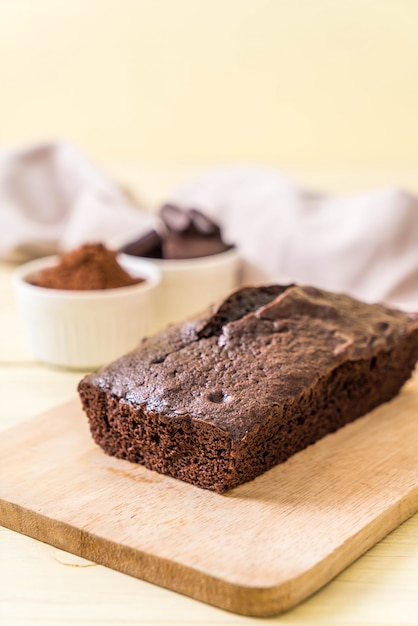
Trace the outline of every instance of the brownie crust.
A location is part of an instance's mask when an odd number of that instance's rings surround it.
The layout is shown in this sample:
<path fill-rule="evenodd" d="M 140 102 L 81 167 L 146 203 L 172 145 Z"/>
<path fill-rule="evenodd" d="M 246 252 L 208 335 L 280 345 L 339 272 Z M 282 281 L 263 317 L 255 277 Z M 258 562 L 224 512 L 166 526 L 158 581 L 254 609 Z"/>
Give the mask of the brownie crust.
<path fill-rule="evenodd" d="M 347 296 L 310 287 L 270 285 L 244 288 L 232 294 L 215 309 L 199 319 L 170 327 L 164 332 L 143 341 L 137 349 L 80 382 L 79 391 L 94 441 L 108 454 L 144 465 L 148 468 L 221 493 L 252 479 L 328 434 L 394 397 L 411 374 L 418 357 L 418 316 L 377 305 L 365 304 Z"/>

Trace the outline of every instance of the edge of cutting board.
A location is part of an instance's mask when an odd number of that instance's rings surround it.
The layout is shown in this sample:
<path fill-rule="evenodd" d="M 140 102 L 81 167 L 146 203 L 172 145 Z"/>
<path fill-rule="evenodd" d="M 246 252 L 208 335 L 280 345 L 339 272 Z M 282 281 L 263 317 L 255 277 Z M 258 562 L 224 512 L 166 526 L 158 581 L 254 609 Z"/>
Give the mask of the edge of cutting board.
<path fill-rule="evenodd" d="M 298 577 L 270 587 L 253 587 L 228 582 L 175 562 L 121 545 L 64 523 L 52 519 L 14 504 L 0 500 L 0 524 L 7 528 L 112 569 L 225 610 L 250 617 L 274 617 L 292 608 L 319 590 L 380 540 L 406 520 L 418 510 L 418 488 L 408 506 L 402 508 L 402 516 L 397 504 L 351 539 L 343 548 L 344 558 L 334 553 Z M 118 567 L 114 565 L 113 555 L 117 555 Z"/>
<path fill-rule="evenodd" d="M 0 441 L 0 523 L 6 527 L 103 565 L 229 611 L 250 616 L 273 616 L 291 608 L 318 590 L 418 509 L 418 427 L 415 418 L 418 413 L 418 378 L 417 374 L 397 398 L 308 448 L 250 483 L 240 486 L 225 497 L 149 471 L 142 467 L 107 456 L 92 442 L 78 398 L 3 432 Z M 99 494 L 86 488 L 85 501 L 96 498 L 95 506 L 110 494 L 118 494 L 115 501 L 107 502 L 100 519 L 89 519 L 78 501 L 80 481 L 91 476 L 98 481 Z M 167 505 L 171 515 L 183 507 L 191 523 L 183 533 L 178 519 L 166 528 Z M 152 535 L 154 521 L 139 520 L 133 534 L 129 525 L 136 510 L 146 517 L 154 511 L 157 535 Z M 236 556 L 237 532 L 243 531 L 241 560 L 237 559 L 236 570 L 227 572 L 230 558 Z M 189 547 L 188 534 L 194 532 L 195 544 L 202 553 L 196 561 L 192 552 L 183 557 Z M 217 570 L 211 554 L 214 545 L 220 556 L 227 555 Z M 254 550 L 256 562 L 244 571 L 243 565 Z M 223 524 L 217 519 L 222 511 L 235 522 Z M 296 566 L 291 568 L 284 554 L 295 554 Z M 367 477 L 357 467 L 359 460 L 371 470 Z M 314 551 L 304 562 L 303 542 Z M 351 462 L 353 475 L 344 485 L 344 477 Z M 147 532 L 153 536 L 140 539 L 146 543 L 136 542 L 137 535 Z M 282 535 L 289 545 L 287 553 L 280 544 Z M 56 475 L 68 466 L 68 479 Z M 253 524 L 246 536 L 247 514 Z M 169 543 L 179 540 L 177 553 Z M 308 481 L 313 470 L 318 472 L 314 480 Z M 256 525 L 265 523 L 261 536 Z M 300 491 L 291 491 L 294 480 Z M 294 528 L 301 517 L 301 531 Z M 208 538 L 204 532 L 208 527 L 212 536 Z M 257 537 L 262 547 L 257 554 Z M 161 538 L 168 544 L 160 549 Z M 245 537 L 255 538 L 253 546 Z M 205 554 L 205 537 L 209 544 Z M 79 454 L 77 467 L 75 451 Z"/>

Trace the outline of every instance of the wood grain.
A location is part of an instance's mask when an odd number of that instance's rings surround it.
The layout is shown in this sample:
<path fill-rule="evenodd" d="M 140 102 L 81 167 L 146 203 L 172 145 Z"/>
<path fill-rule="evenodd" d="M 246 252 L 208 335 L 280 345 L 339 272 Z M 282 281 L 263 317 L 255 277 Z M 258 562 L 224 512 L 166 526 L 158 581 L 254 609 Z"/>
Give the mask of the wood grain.
<path fill-rule="evenodd" d="M 86 558 L 231 611 L 247 615 L 273 615 L 290 608 L 317 590 L 418 509 L 418 423 L 418 379 L 416 375 L 396 399 L 336 433 L 329 436 L 253 481 L 221 496 L 104 455 L 93 443 L 77 399 L 3 432 L 0 444 L 0 521 L 2 525 Z"/>

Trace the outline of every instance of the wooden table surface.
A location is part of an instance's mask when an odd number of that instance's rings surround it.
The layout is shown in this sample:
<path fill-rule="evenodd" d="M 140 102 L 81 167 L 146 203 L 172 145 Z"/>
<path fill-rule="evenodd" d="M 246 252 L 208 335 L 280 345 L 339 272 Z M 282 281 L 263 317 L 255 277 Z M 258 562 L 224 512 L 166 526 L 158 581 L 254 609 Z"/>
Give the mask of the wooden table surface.
<path fill-rule="evenodd" d="M 95 564 L 0 527 L 0 624 L 9 626 L 43 624 L 89 626 L 105 625 L 166 624 L 222 625 L 275 623 L 280 624 L 352 625 L 375 626 L 379 625 L 418 624 L 418 514 L 416 514 L 338 576 L 319 592 L 294 609 L 278 617 L 266 619 L 254 619 L 231 614 Z M 24 345 L 10 282 L 13 265 L 0 262 L 0 429 L 5 429 L 36 414 L 74 397 L 81 373 L 54 369 L 35 362 Z M 404 171 L 393 173 L 375 171 L 346 175 L 340 172 L 301 172 L 302 182 L 334 190 L 356 188 L 357 182 L 362 186 L 397 182 L 418 191 L 418 172 Z M 154 170 L 125 169 L 122 178 L 131 186 L 133 181 L 141 192 L 141 182 L 148 181 L 150 201 L 158 201 L 173 183 L 181 180 L 183 172 L 167 170 L 162 174 Z"/>

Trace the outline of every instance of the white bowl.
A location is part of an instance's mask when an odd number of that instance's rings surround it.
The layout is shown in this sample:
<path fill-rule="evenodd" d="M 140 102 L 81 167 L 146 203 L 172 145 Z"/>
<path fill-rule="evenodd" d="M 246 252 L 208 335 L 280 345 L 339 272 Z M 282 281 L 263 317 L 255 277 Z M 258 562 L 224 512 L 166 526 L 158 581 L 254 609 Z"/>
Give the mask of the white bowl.
<path fill-rule="evenodd" d="M 224 252 L 210 256 L 188 259 L 170 260 L 166 259 L 145 259 L 152 263 L 161 273 L 161 283 L 157 295 L 157 306 L 153 331 L 161 330 L 168 324 L 182 321 L 199 313 L 212 304 L 217 302 L 239 286 L 241 262 L 238 252 L 235 247 Z M 143 262 L 145 258 L 126 255 L 134 262 Z"/>
<path fill-rule="evenodd" d="M 121 254 L 117 256 L 119 264 L 132 276 L 145 278 L 145 282 L 125 287 L 102 290 L 80 291 L 45 288 L 30 284 L 27 280 L 33 280 L 40 271 L 57 264 L 58 256 L 46 257 L 29 262 L 16 269 L 13 276 L 13 283 L 25 335 L 30 349 L 36 359 L 49 364 L 76 369 L 91 370 L 111 361 L 132 349 L 149 333 L 154 322 L 155 298 L 161 275 L 159 270 L 154 264 L 144 260 L 132 262 L 131 257 Z"/>

